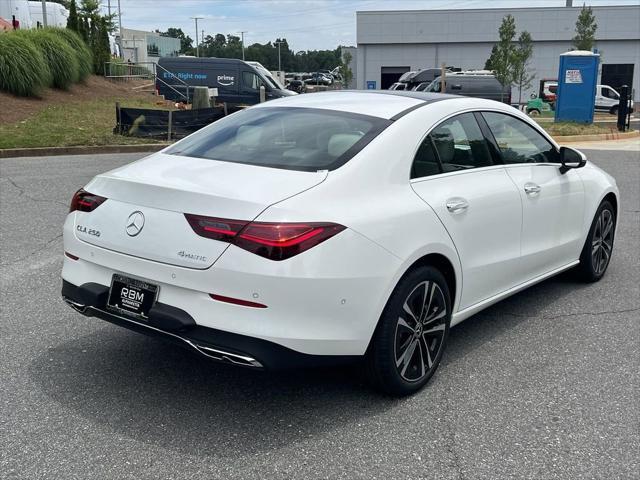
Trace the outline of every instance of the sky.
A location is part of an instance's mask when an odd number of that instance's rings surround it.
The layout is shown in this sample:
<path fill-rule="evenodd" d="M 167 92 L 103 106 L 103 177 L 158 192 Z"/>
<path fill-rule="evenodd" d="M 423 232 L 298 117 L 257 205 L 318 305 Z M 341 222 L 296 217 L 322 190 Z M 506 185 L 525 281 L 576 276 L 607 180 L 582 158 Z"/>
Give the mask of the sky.
<path fill-rule="evenodd" d="M 356 11 L 379 10 L 444 9 L 563 6 L 566 0 L 345 0 L 121 0 L 122 27 L 152 31 L 158 29 L 163 31 L 170 27 L 180 27 L 191 39 L 195 37 L 195 22 L 190 17 L 205 17 L 198 21 L 198 34 L 208 35 L 218 33 L 239 35 L 240 31 L 245 31 L 245 45 L 268 42 L 280 37 L 286 38 L 292 50 L 334 49 L 340 45 L 347 46 L 356 44 Z M 639 5 L 640 0 L 588 0 L 586 5 Z M 118 0 L 110 0 L 112 12 L 117 10 Z M 106 13 L 109 0 L 100 0 Z M 574 0 L 574 6 L 581 6 L 584 0 Z"/>

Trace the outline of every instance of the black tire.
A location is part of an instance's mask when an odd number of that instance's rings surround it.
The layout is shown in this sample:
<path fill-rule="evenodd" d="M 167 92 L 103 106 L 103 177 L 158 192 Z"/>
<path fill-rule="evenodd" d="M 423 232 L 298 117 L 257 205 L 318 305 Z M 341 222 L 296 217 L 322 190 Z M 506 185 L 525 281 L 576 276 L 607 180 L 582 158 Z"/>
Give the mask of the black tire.
<path fill-rule="evenodd" d="M 595 215 L 580 256 L 580 263 L 576 270 L 579 279 L 585 282 L 595 282 L 600 280 L 604 275 L 610 262 L 613 251 L 615 230 L 616 226 L 616 215 L 615 210 L 610 202 L 605 199 L 600 205 Z"/>
<path fill-rule="evenodd" d="M 619 107 L 615 106 L 610 109 L 610 114 L 615 115 L 619 114 L 618 113 L 618 108 Z"/>
<path fill-rule="evenodd" d="M 377 389 L 394 396 L 402 396 L 409 395 L 421 389 L 430 379 L 440 363 L 447 341 L 451 318 L 451 300 L 449 290 L 445 279 L 441 272 L 431 266 L 422 266 L 409 271 L 401 280 L 393 292 L 382 314 L 365 358 L 365 370 L 369 381 Z"/>

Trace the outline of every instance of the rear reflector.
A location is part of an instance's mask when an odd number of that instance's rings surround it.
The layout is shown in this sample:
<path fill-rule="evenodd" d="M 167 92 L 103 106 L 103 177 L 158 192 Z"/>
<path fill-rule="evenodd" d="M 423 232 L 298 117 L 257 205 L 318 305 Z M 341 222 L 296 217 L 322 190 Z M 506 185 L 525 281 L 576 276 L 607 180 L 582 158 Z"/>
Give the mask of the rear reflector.
<path fill-rule="evenodd" d="M 224 296 L 215 294 L 210 294 L 210 297 L 218 301 L 238 305 L 249 307 L 258 308 L 267 308 L 266 305 L 255 302 L 229 297 Z"/>
<path fill-rule="evenodd" d="M 345 229 L 341 224 L 313 222 L 307 223 L 286 223 L 254 222 L 207 217 L 189 214 L 184 215 L 195 233 L 201 236 L 230 243 L 250 252 L 272 260 L 283 260 L 299 254 L 328 239 Z"/>
<path fill-rule="evenodd" d="M 69 213 L 76 211 L 89 212 L 94 210 L 103 203 L 107 200 L 107 198 L 92 194 L 88 192 L 83 189 L 79 189 L 74 195 L 71 202 Z"/>
<path fill-rule="evenodd" d="M 79 257 L 71 254 L 65 251 L 66 252 L 64 252 L 67 257 L 73 260 L 77 260 L 76 261 L 80 258 Z"/>

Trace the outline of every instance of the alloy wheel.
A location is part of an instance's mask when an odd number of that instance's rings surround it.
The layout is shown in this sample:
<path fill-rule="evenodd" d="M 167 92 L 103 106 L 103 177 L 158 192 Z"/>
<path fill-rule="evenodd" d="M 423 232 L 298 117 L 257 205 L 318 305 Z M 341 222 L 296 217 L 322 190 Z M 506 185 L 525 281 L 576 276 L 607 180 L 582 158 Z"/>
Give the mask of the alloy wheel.
<path fill-rule="evenodd" d="M 444 293 L 435 281 L 423 281 L 412 290 L 404 301 L 403 309 L 397 320 L 395 335 L 394 348 L 396 368 L 403 379 L 410 382 L 420 381 L 426 375 L 437 362 L 446 332 L 448 313 Z"/>
<path fill-rule="evenodd" d="M 591 252 L 593 268 L 596 275 L 601 275 L 606 269 L 610 260 L 613 246 L 614 220 L 612 212 L 607 209 L 603 209 L 600 215 L 597 219 L 592 239 L 592 250 Z"/>

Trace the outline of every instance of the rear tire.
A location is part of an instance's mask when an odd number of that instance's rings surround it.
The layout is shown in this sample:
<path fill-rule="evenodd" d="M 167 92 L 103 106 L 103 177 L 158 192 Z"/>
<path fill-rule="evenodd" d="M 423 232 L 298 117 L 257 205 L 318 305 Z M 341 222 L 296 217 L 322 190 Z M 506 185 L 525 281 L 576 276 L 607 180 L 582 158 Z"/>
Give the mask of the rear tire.
<path fill-rule="evenodd" d="M 530 109 L 528 112 L 529 116 L 533 117 L 537 117 L 540 116 L 540 111 L 537 109 Z"/>
<path fill-rule="evenodd" d="M 451 317 L 451 302 L 449 290 L 444 276 L 434 267 L 424 266 L 415 269 L 406 274 L 396 287 L 385 307 L 365 358 L 365 368 L 368 379 L 375 388 L 393 396 L 403 396 L 412 394 L 421 389 L 429 380 L 436 370 L 441 360 L 448 336 Z"/>
<path fill-rule="evenodd" d="M 600 280 L 604 275 L 608 267 L 613 252 L 614 238 L 616 223 L 616 219 L 615 210 L 610 202 L 605 200 L 601 204 L 596 213 L 585 242 L 580 258 L 580 263 L 576 270 L 578 274 L 579 279 L 585 282 L 595 282 Z"/>

